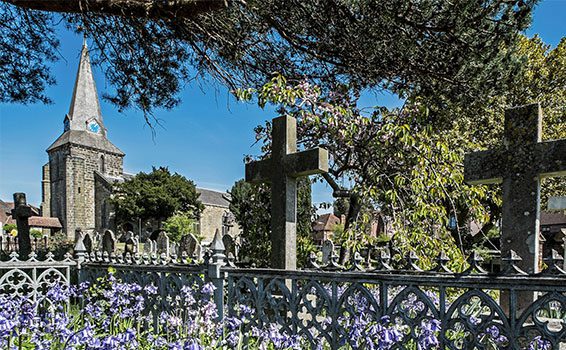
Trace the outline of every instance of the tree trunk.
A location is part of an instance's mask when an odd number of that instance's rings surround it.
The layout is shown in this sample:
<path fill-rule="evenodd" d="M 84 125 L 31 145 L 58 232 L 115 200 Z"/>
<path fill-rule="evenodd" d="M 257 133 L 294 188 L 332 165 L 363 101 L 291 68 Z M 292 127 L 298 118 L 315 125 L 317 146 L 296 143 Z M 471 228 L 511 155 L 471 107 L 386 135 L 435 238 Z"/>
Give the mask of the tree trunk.
<path fill-rule="evenodd" d="M 352 224 L 357 218 L 361 209 L 361 205 L 360 198 L 357 194 L 350 192 L 350 203 L 348 213 L 346 217 L 346 221 L 344 227 L 344 231 L 347 231 L 352 225 Z M 344 264 L 350 260 L 351 254 L 351 249 L 345 245 L 342 245 L 340 251 L 340 264 Z"/>

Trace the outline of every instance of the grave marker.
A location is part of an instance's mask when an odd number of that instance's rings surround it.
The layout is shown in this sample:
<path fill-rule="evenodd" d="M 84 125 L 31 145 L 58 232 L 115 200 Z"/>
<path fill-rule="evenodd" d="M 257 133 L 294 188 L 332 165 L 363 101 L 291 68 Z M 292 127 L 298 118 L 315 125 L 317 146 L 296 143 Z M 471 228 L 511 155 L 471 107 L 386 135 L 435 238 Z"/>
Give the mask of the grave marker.
<path fill-rule="evenodd" d="M 540 178 L 551 176 L 561 176 L 566 175 L 566 139 L 553 141 L 541 142 L 541 134 L 542 112 L 539 104 L 533 104 L 507 110 L 505 116 L 504 147 L 497 149 L 467 154 L 465 158 L 465 181 L 471 184 L 479 184 L 502 183 L 503 197 L 501 248 L 502 256 L 506 256 L 513 249 L 523 260 L 517 265 L 527 272 L 532 273 L 538 272 L 539 254 Z"/>
<path fill-rule="evenodd" d="M 297 177 L 323 173 L 328 171 L 328 153 L 325 149 L 317 148 L 297 153 L 296 119 L 288 116 L 283 116 L 273 119 L 271 158 L 246 164 L 246 181 L 255 183 L 266 182 L 271 183 L 271 241 L 272 245 L 271 264 L 273 268 L 286 269 L 296 269 L 296 217 Z"/>
<path fill-rule="evenodd" d="M 158 235 L 157 237 L 156 244 L 156 248 L 157 254 L 164 254 L 167 256 L 171 255 L 170 254 L 170 242 L 169 238 L 167 234 L 164 230 L 161 230 Z"/>
<path fill-rule="evenodd" d="M 503 200 L 501 234 L 501 256 L 509 256 L 512 249 L 523 259 L 515 263 L 519 268 L 531 274 L 539 272 L 540 256 L 540 181 L 542 177 L 566 175 L 566 139 L 542 142 L 541 137 L 542 113 L 539 103 L 506 110 L 505 115 L 503 147 L 496 149 L 467 154 L 465 158 L 465 181 L 471 184 L 481 184 L 502 183 Z M 516 308 L 521 312 L 533 302 L 535 295 L 531 292 L 517 292 Z M 501 306 L 509 312 L 512 305 L 508 292 L 501 292 Z"/>
<path fill-rule="evenodd" d="M 31 207 L 27 204 L 26 197 L 25 193 L 13 193 L 14 205 L 14 209 L 11 210 L 12 217 L 16 219 L 16 223 L 18 232 L 17 238 L 19 254 L 21 259 L 27 259 L 32 250 L 30 236 L 30 229 L 28 219 L 33 215 Z"/>
<path fill-rule="evenodd" d="M 329 263 L 331 259 L 334 252 L 334 245 L 332 241 L 330 240 L 324 240 L 322 244 L 322 264 L 325 265 Z"/>
<path fill-rule="evenodd" d="M 109 254 L 109 255 L 115 252 L 116 244 L 116 239 L 114 233 L 110 230 L 106 230 L 103 235 L 102 240 L 102 250 L 103 254 L 105 252 Z"/>

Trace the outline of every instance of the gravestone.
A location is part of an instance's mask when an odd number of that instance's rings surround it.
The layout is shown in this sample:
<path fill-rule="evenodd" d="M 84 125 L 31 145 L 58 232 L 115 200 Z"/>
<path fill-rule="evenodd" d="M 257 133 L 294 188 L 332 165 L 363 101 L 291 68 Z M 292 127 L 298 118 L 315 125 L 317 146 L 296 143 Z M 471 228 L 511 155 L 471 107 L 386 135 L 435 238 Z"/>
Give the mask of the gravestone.
<path fill-rule="evenodd" d="M 183 236 L 182 235 L 179 246 L 179 253 L 181 256 L 184 252 L 188 255 L 186 256 L 192 257 L 195 255 L 197 248 L 198 245 L 200 245 L 196 237 L 191 233 L 188 234 Z"/>
<path fill-rule="evenodd" d="M 107 252 L 109 255 L 115 252 L 116 246 L 116 239 L 114 233 L 110 230 L 106 230 L 103 235 L 102 238 L 102 252 Z"/>
<path fill-rule="evenodd" d="M 514 250 L 522 259 L 517 265 L 529 274 L 539 272 L 540 254 L 539 230 L 540 202 L 540 181 L 541 177 L 566 175 L 566 139 L 553 141 L 541 142 L 542 112 L 539 103 L 506 110 L 505 117 L 503 146 L 497 149 L 467 154 L 465 158 L 465 181 L 471 184 L 483 184 L 502 183 L 503 199 L 501 234 L 501 256 L 507 256 L 510 250 Z M 524 292 L 520 295 L 518 308 L 523 308 L 533 300 L 533 294 Z"/>
<path fill-rule="evenodd" d="M 156 247 L 156 242 L 152 240 L 148 239 L 144 244 L 144 251 L 143 249 L 144 254 L 146 254 L 150 255 L 157 252 Z"/>
<path fill-rule="evenodd" d="M 324 240 L 322 244 L 322 264 L 325 265 L 329 263 L 331 259 L 334 252 L 334 247 L 335 249 L 333 242 L 330 240 Z"/>
<path fill-rule="evenodd" d="M 27 259 L 31 252 L 32 246 L 31 248 L 30 229 L 28 219 L 33 215 L 31 207 L 27 204 L 26 197 L 25 193 L 13 193 L 14 205 L 14 209 L 11 210 L 12 217 L 16 219 L 16 223 L 18 232 L 17 240 L 20 259 Z"/>
<path fill-rule="evenodd" d="M 88 232 L 84 235 L 83 239 L 83 243 L 85 250 L 87 253 L 91 253 L 93 250 L 93 246 L 94 246 L 91 233 L 88 233 Z"/>
<path fill-rule="evenodd" d="M 228 256 L 231 254 L 235 260 L 237 257 L 236 252 L 236 248 L 235 243 L 233 237 L 227 234 L 225 234 L 222 238 L 223 243 L 225 248 L 225 255 Z"/>
<path fill-rule="evenodd" d="M 296 237 L 297 177 L 323 173 L 328 171 L 328 153 L 325 149 L 317 148 L 297 153 L 296 119 L 288 116 L 283 116 L 273 119 L 271 158 L 246 164 L 246 181 L 255 183 L 266 182 L 271 184 L 271 241 L 272 245 L 271 264 L 273 268 L 296 270 Z"/>
<path fill-rule="evenodd" d="M 156 250 L 157 254 L 164 254 L 167 256 L 171 255 L 170 254 L 170 242 L 169 238 L 167 234 L 164 230 L 161 230 L 158 235 L 157 237 L 156 244 Z"/>
<path fill-rule="evenodd" d="M 133 255 L 138 253 L 139 248 L 138 245 L 138 240 L 137 238 L 132 231 L 127 231 L 124 237 L 125 245 L 124 253 Z"/>

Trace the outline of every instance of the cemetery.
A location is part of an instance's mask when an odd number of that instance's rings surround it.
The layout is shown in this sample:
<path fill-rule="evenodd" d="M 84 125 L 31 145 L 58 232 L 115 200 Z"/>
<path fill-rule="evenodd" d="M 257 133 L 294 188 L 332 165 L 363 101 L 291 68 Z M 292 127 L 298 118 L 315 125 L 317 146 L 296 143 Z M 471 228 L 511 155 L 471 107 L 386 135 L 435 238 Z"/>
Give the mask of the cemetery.
<path fill-rule="evenodd" d="M 314 349 L 319 350 L 395 349 L 412 350 L 566 350 L 566 67 L 566 38 L 551 46 L 529 31 L 538 1 L 509 0 L 417 1 L 250 1 L 56 0 L 48 1 L 0 0 L 0 104 L 50 103 L 48 87 L 55 83 L 51 68 L 60 55 L 59 38 L 83 37 L 70 105 L 61 132 L 46 149 L 48 161 L 41 166 L 41 203 L 34 207 L 35 194 L 10 188 L 13 202 L 0 201 L 0 348 L 14 350 L 228 350 Z M 170 152 L 157 155 L 177 165 L 202 157 L 195 167 L 215 167 L 208 174 L 227 172 L 230 165 L 219 146 L 230 137 L 260 149 L 255 155 L 245 154 L 231 190 L 213 190 L 201 186 L 167 166 L 151 166 L 152 171 L 130 174 L 124 152 L 108 138 L 107 104 L 122 112 L 133 107 L 154 136 L 164 131 L 166 142 L 179 141 Z M 219 82 L 230 99 L 261 113 L 261 124 L 250 129 L 245 120 L 246 139 L 225 119 L 215 121 L 210 106 L 203 107 L 202 125 L 191 120 L 191 130 L 157 130 L 166 111 L 175 110 L 186 97 L 189 84 L 204 76 Z M 139 160 L 151 156 L 129 123 L 124 129 Z M 26 141 L 19 125 L 12 158 L 21 157 Z M 332 202 L 314 202 L 316 184 L 331 192 Z M 93 68 L 100 69 L 105 85 L 100 99 Z M 190 150 L 184 142 L 198 139 L 200 133 L 211 134 Z M 232 131 L 213 136 L 214 123 Z M 397 102 L 381 105 L 384 91 Z M 0 175 L 7 174 L 7 161 L 0 158 Z"/>

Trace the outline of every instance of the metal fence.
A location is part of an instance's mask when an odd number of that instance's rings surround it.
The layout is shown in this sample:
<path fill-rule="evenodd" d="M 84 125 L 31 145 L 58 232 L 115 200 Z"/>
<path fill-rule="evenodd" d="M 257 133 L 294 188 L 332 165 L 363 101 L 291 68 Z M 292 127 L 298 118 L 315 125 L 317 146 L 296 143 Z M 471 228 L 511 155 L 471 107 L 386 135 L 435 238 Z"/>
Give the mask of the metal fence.
<path fill-rule="evenodd" d="M 237 315 L 240 305 L 246 305 L 255 311 L 246 327 L 263 327 L 274 323 L 290 334 L 299 334 L 314 348 L 324 340 L 333 350 L 351 342 L 351 330 L 354 320 L 380 323 L 385 315 L 404 332 L 406 341 L 395 346 L 402 349 L 416 348 L 415 342 L 426 333 L 427 324 L 436 320 L 442 325 L 438 338 L 442 349 L 528 349 L 534 338 L 546 342 L 554 349 L 566 346 L 566 272 L 561 268 L 562 257 L 555 253 L 547 262 L 547 268 L 539 274 L 527 275 L 514 265 L 519 258 L 514 254 L 504 258 L 504 269 L 498 274 L 483 272 L 476 254 L 470 257 L 468 270 L 462 273 L 454 273 L 448 270 L 445 257 L 440 256 L 436 267 L 430 271 L 418 270 L 413 254 L 406 258 L 406 267 L 396 270 L 389 265 L 391 258 L 385 253 L 380 254 L 378 259 L 368 264 L 356 257 L 352 268 L 345 270 L 333 260 L 321 267 L 313 260 L 313 269 L 294 271 L 263 269 L 237 268 L 227 260 L 221 238 L 217 237 L 212 243 L 210 255 L 201 264 L 193 264 L 187 259 L 174 256 L 140 255 L 133 256 L 90 254 L 84 257 L 80 265 L 81 280 L 94 278 L 103 275 L 111 267 L 116 270 L 116 275 L 126 281 L 146 285 L 150 283 L 158 287 L 160 296 L 154 305 L 156 311 L 167 309 L 167 301 L 176 295 L 183 286 L 199 286 L 208 281 L 216 284 L 215 298 L 220 314 Z M 525 304 L 529 295 L 535 299 Z"/>
<path fill-rule="evenodd" d="M 12 296 L 24 297 L 34 302 L 40 301 L 50 287 L 56 284 L 61 284 L 66 286 L 70 286 L 72 279 L 72 272 L 78 263 L 70 255 L 66 255 L 63 260 L 55 260 L 53 254 L 48 253 L 43 260 L 38 259 L 36 253 L 31 253 L 28 259 L 20 260 L 18 253 L 12 252 L 8 261 L 0 261 L 0 294 L 4 294 Z"/>

